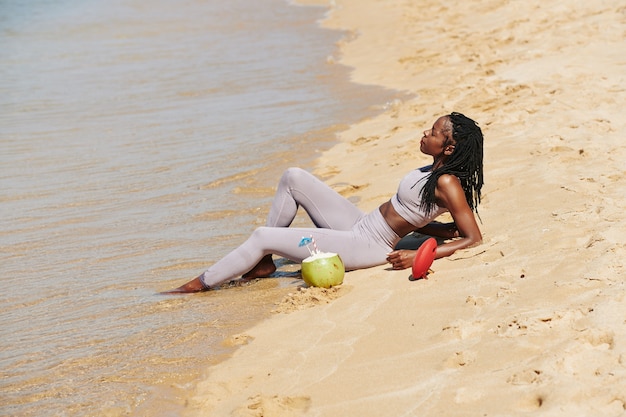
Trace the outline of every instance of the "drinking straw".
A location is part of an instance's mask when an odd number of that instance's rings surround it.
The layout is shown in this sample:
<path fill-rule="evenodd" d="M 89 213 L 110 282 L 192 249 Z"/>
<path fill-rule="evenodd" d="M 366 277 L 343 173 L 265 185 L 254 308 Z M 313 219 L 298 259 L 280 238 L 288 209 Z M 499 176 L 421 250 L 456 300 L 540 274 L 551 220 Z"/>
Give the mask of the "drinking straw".
<path fill-rule="evenodd" d="M 319 251 L 316 245 L 316 243 L 314 238 L 311 234 L 310 237 L 310 238 L 314 248 L 314 253 L 317 254 L 319 253 Z"/>

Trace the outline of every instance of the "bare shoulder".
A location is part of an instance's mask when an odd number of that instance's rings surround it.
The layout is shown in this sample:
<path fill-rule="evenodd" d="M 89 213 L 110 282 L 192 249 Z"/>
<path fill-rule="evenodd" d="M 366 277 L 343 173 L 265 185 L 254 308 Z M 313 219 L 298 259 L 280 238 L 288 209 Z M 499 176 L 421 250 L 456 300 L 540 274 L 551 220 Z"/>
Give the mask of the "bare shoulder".
<path fill-rule="evenodd" d="M 435 192 L 435 196 L 438 201 L 438 204 L 451 210 L 453 207 L 463 203 L 467 204 L 463 188 L 459 179 L 455 175 L 447 174 L 443 174 L 438 178 Z"/>
<path fill-rule="evenodd" d="M 442 174 L 437 180 L 437 187 L 447 189 L 452 188 L 461 187 L 460 179 L 456 176 L 451 174 Z"/>

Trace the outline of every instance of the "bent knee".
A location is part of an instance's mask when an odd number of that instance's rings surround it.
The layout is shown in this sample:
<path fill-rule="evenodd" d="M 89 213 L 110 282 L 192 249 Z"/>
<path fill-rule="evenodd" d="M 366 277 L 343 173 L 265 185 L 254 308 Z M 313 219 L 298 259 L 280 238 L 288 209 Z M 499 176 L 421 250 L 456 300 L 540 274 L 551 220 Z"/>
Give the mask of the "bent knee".
<path fill-rule="evenodd" d="M 310 174 L 302 168 L 296 167 L 291 167 L 286 169 L 283 173 L 281 178 L 281 182 L 283 182 L 287 184 L 291 184 L 298 183 L 300 179 L 305 176 L 309 176 Z"/>
<path fill-rule="evenodd" d="M 254 241 L 262 240 L 266 237 L 268 233 L 270 228 L 266 226 L 263 226 L 256 228 L 251 234 L 249 238 L 251 240 L 256 240 Z"/>

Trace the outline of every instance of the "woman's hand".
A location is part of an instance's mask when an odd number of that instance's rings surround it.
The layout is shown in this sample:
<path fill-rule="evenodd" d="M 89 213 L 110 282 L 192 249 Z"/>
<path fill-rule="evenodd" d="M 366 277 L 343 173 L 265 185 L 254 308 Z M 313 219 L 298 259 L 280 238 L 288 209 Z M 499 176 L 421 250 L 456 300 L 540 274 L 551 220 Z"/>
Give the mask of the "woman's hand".
<path fill-rule="evenodd" d="M 395 250 L 389 253 L 386 259 L 392 266 L 393 270 L 399 270 L 406 269 L 412 267 L 416 252 L 415 250 Z"/>

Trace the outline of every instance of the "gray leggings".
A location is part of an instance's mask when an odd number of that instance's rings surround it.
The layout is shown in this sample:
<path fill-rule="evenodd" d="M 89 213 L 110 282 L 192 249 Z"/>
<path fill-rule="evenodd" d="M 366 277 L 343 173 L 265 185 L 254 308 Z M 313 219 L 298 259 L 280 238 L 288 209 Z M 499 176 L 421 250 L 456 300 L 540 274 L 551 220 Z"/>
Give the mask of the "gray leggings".
<path fill-rule="evenodd" d="M 241 275 L 251 270 L 265 255 L 274 254 L 298 262 L 310 256 L 308 248 L 298 246 L 303 237 L 313 237 L 320 251 L 339 254 L 347 270 L 358 269 L 384 264 L 388 253 L 400 239 L 386 222 L 378 209 L 366 214 L 345 198 L 308 172 L 298 168 L 288 168 L 282 176 L 265 227 L 258 227 L 245 242 L 212 266 L 199 277 L 205 286 L 210 287 Z M 288 228 L 295 217 L 299 207 L 303 207 L 317 228 Z"/>

